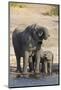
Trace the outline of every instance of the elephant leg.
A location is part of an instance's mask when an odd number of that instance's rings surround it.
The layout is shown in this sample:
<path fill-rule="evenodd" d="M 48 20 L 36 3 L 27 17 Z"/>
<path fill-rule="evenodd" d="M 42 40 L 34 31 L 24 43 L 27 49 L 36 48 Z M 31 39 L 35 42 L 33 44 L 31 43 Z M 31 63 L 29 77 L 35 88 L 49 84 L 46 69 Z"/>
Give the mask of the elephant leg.
<path fill-rule="evenodd" d="M 47 74 L 48 73 L 48 69 L 47 64 L 48 64 L 46 60 L 44 63 L 45 67 L 45 73 Z"/>
<path fill-rule="evenodd" d="M 50 60 L 49 67 L 49 74 L 52 74 L 52 62 Z"/>
<path fill-rule="evenodd" d="M 17 59 L 17 70 L 15 70 L 21 72 L 20 61 L 20 57 L 16 57 Z"/>
<path fill-rule="evenodd" d="M 33 71 L 35 71 L 35 65 L 36 57 L 34 55 L 34 60 L 32 57 L 33 65 Z"/>
<path fill-rule="evenodd" d="M 32 71 L 34 71 L 33 60 L 32 62 L 32 57 L 33 56 L 29 57 L 29 69 L 30 73 Z"/>
<path fill-rule="evenodd" d="M 25 57 L 23 57 L 23 70 L 24 72 L 25 61 Z"/>
<path fill-rule="evenodd" d="M 44 62 L 42 62 L 42 72 L 44 72 Z"/>
<path fill-rule="evenodd" d="M 40 67 L 39 69 L 40 63 L 40 50 L 38 50 L 36 54 L 36 62 L 35 73 L 40 73 L 40 69 L 39 71 Z"/>
<path fill-rule="evenodd" d="M 32 71 L 36 71 L 35 70 L 36 65 L 35 67 L 36 56 L 34 56 L 36 55 L 32 56 L 32 66 L 31 64 Z"/>
<path fill-rule="evenodd" d="M 24 63 L 24 73 L 26 74 L 27 73 L 27 69 L 29 57 L 29 52 L 27 51 L 25 51 Z"/>

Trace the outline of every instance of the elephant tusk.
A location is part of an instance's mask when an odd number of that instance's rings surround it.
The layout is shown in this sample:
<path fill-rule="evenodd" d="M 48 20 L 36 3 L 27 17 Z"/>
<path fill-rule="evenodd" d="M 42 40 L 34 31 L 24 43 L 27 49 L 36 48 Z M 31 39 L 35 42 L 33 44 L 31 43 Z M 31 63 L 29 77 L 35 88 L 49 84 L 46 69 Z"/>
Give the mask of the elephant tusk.
<path fill-rule="evenodd" d="M 43 31 L 42 33 L 39 33 L 39 37 L 41 37 L 43 35 Z"/>

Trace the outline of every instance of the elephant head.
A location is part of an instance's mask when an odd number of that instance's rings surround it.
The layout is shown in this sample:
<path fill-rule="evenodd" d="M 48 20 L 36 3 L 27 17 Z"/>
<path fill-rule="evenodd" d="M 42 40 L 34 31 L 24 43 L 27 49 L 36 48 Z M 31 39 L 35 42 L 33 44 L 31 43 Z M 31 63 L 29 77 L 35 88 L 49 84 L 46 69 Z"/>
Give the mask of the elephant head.
<path fill-rule="evenodd" d="M 26 27 L 25 31 L 30 33 L 32 38 L 34 41 L 34 43 L 36 47 L 40 47 L 42 43 L 43 39 L 46 40 L 47 40 L 49 36 L 48 31 L 48 29 L 44 27 L 40 26 L 36 24 L 31 24 L 33 25 L 28 25 L 30 26 Z"/>
<path fill-rule="evenodd" d="M 36 33 L 39 39 L 39 41 L 43 40 L 44 38 L 44 40 L 48 39 L 49 35 L 48 33 L 48 29 L 44 27 L 42 27 L 38 25 L 34 28 L 36 29 Z"/>
<path fill-rule="evenodd" d="M 28 25 L 30 26 L 26 27 L 25 31 L 28 32 L 29 31 L 30 32 L 32 37 L 33 37 L 34 40 L 37 40 L 37 42 L 42 41 L 44 39 L 45 40 L 49 37 L 48 30 L 47 28 L 40 26 L 36 24 L 31 24 L 33 25 Z"/>
<path fill-rule="evenodd" d="M 35 38 L 35 40 L 37 44 L 36 46 L 40 48 L 43 40 L 47 40 L 50 35 L 49 36 L 48 29 L 47 28 L 39 26 L 40 25 L 33 24 L 35 25 L 32 25 L 33 32 L 32 30 L 33 35 L 32 33 L 34 40 Z"/>

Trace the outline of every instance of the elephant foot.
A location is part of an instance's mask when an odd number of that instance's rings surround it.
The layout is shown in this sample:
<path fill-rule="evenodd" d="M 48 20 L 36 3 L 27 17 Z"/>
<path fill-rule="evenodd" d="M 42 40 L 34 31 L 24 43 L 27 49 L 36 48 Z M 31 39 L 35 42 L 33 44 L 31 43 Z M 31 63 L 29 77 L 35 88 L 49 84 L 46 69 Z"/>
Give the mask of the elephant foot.
<path fill-rule="evenodd" d="M 16 69 L 16 72 L 22 73 L 22 70 L 20 69 Z"/>
<path fill-rule="evenodd" d="M 36 79 L 39 79 L 40 77 L 40 73 L 35 73 L 34 75 Z"/>
<path fill-rule="evenodd" d="M 19 73 L 17 76 L 16 74 L 16 78 L 20 78 L 20 77 Z"/>
<path fill-rule="evenodd" d="M 23 77 L 28 78 L 29 76 L 29 74 L 24 72 L 23 73 Z"/>
<path fill-rule="evenodd" d="M 40 74 L 39 70 L 35 70 L 35 74 Z"/>

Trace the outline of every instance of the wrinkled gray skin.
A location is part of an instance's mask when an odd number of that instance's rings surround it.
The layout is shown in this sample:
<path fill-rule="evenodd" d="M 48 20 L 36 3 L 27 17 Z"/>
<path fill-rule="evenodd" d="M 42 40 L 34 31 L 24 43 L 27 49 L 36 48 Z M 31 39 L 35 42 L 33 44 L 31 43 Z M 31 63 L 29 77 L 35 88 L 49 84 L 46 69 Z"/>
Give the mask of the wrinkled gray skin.
<path fill-rule="evenodd" d="M 28 26 L 27 26 L 23 32 L 19 32 L 21 31 L 17 29 L 19 28 L 16 28 L 12 35 L 12 40 L 15 53 L 17 62 L 17 71 L 21 71 L 20 60 L 21 57 L 23 57 L 24 71 L 24 73 L 27 73 L 27 69 L 29 57 L 32 55 L 32 51 L 33 53 L 35 46 L 36 48 L 36 56 L 37 60 L 35 72 L 38 73 L 39 73 L 39 69 L 40 57 L 40 49 L 38 48 L 41 48 L 41 45 L 44 38 L 46 40 L 48 37 L 48 32 L 47 34 L 48 30 L 46 28 L 38 26 L 39 25 L 33 24 Z M 29 48 L 32 44 L 32 50 L 29 50 Z M 29 43 L 31 43 L 31 44 L 29 47 Z M 40 43 L 40 45 L 37 44 Z"/>
<path fill-rule="evenodd" d="M 40 63 L 42 63 L 42 71 L 46 73 L 46 74 L 50 73 L 48 74 L 52 74 L 52 70 L 53 62 L 53 53 L 52 52 L 47 50 L 48 51 L 43 51 L 41 48 L 40 57 Z M 35 69 L 36 56 L 35 55 L 31 58 L 33 59 L 32 62 L 33 65 L 31 69 L 31 64 L 30 67 L 30 71 L 34 71 Z"/>

